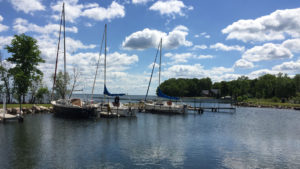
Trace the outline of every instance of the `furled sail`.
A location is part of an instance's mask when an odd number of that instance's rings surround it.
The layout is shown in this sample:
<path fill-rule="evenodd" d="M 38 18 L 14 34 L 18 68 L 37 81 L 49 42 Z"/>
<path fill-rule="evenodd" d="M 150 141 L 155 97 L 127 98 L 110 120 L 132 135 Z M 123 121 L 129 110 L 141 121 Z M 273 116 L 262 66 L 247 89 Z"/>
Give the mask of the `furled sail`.
<path fill-rule="evenodd" d="M 111 94 L 106 87 L 106 84 L 104 87 L 104 95 L 111 96 L 123 96 L 126 94 Z"/>
<path fill-rule="evenodd" d="M 169 96 L 163 93 L 160 89 L 159 87 L 158 89 L 157 96 L 160 97 L 174 100 L 180 100 L 178 99 L 180 98 L 176 97 Z"/>

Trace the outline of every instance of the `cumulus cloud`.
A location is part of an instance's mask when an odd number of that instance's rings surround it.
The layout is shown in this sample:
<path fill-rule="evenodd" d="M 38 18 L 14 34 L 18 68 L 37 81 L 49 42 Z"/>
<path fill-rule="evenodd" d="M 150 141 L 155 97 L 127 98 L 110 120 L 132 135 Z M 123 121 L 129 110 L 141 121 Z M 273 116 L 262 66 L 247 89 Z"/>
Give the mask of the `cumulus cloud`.
<path fill-rule="evenodd" d="M 239 59 L 239 60 L 235 62 L 234 67 L 238 68 L 242 68 L 247 69 L 255 67 L 254 66 L 254 64 L 253 63 L 248 61 L 244 59 Z"/>
<path fill-rule="evenodd" d="M 197 55 L 193 53 L 189 53 L 190 52 L 186 53 L 166 53 L 164 56 L 172 60 L 173 61 L 168 63 L 168 64 L 174 64 L 183 63 L 187 63 L 189 59 L 210 59 L 214 57 L 215 56 L 209 55 Z"/>
<path fill-rule="evenodd" d="M 30 23 L 26 20 L 21 18 L 16 18 L 18 19 L 15 19 L 13 27 L 14 31 L 16 31 L 19 35 L 20 33 L 33 32 L 43 34 L 45 34 L 58 33 L 59 27 L 61 25 L 57 24 L 48 24 L 42 27 L 32 23 Z M 74 26 L 70 27 L 66 27 L 66 32 L 68 32 L 77 33 L 78 29 Z"/>
<path fill-rule="evenodd" d="M 217 43 L 213 45 L 210 45 L 210 48 L 213 49 L 225 51 L 243 51 L 246 49 L 242 46 L 236 45 L 232 46 L 228 46 L 222 43 Z"/>
<path fill-rule="evenodd" d="M 168 0 L 166 1 L 158 1 L 153 4 L 149 9 L 153 11 L 157 11 L 162 15 L 172 16 L 174 19 L 175 15 L 185 16 L 184 10 L 193 10 L 193 7 L 191 6 L 186 6 L 182 1 L 178 0 Z"/>
<path fill-rule="evenodd" d="M 75 22 L 75 20 L 81 16 L 82 10 L 84 7 L 84 5 L 80 4 L 78 4 L 78 0 L 69 0 L 65 1 L 58 1 L 57 3 L 51 5 L 51 9 L 53 10 L 55 14 L 51 16 L 53 17 L 51 18 L 57 19 L 55 20 L 60 20 L 61 13 L 62 9 L 62 6 L 63 2 L 65 2 L 65 13 L 66 21 L 69 22 Z"/>
<path fill-rule="evenodd" d="M 156 48 L 158 45 L 161 38 L 163 39 L 163 48 L 170 49 L 174 49 L 180 46 L 191 46 L 192 44 L 193 43 L 185 39 L 188 34 L 188 28 L 184 26 L 180 25 L 176 27 L 170 32 L 168 34 L 160 31 L 147 28 L 143 29 L 145 30 L 135 32 L 130 35 L 126 37 L 122 44 L 123 48 L 128 49 L 132 49 L 143 50 L 149 48 Z"/>
<path fill-rule="evenodd" d="M 114 1 L 106 8 L 101 6 L 97 3 L 78 4 L 78 0 L 70 0 L 65 2 L 66 21 L 71 22 L 75 22 L 77 18 L 81 17 L 85 17 L 99 21 L 107 20 L 111 20 L 117 18 L 123 18 L 125 15 L 125 7 Z M 51 9 L 56 13 L 52 17 L 57 20 L 61 19 L 60 18 L 60 14 L 62 9 L 62 1 L 58 1 L 56 4 L 52 4 Z"/>
<path fill-rule="evenodd" d="M 274 66 L 274 67 L 271 69 L 279 72 L 292 73 L 299 73 L 300 71 L 300 59 L 297 61 L 293 61 L 285 62 L 279 65 Z"/>
<path fill-rule="evenodd" d="M 291 58 L 293 57 L 293 55 L 290 50 L 286 48 L 280 44 L 267 43 L 261 46 L 256 46 L 252 48 L 247 50 L 242 56 L 242 58 L 251 62 L 256 62 L 266 60 L 282 59 Z"/>
<path fill-rule="evenodd" d="M 5 36 L 0 36 L 0 49 L 1 49 L 5 48 L 3 47 L 10 44 L 12 39 L 14 38 L 11 36 L 3 37 Z"/>
<path fill-rule="evenodd" d="M 291 39 L 284 41 L 282 44 L 282 46 L 288 49 L 293 52 L 297 52 L 296 53 L 300 52 L 300 39 Z"/>
<path fill-rule="evenodd" d="M 121 5 L 114 1 L 113 1 L 109 7 L 108 8 L 104 8 L 99 6 L 98 5 L 88 9 L 85 9 L 82 14 L 82 16 L 86 16 L 87 17 L 95 20 L 102 21 L 106 19 L 109 20 L 116 18 L 122 18 L 126 15 L 125 14 L 124 6 Z"/>
<path fill-rule="evenodd" d="M 232 72 L 234 71 L 233 68 L 218 67 L 214 67 L 210 69 L 203 69 L 205 68 L 201 65 L 199 64 L 195 64 L 193 65 L 173 65 L 162 72 L 162 76 L 168 78 L 201 78 L 210 77 L 213 81 L 232 80 L 237 78 L 241 75 L 237 74 L 233 74 Z"/>
<path fill-rule="evenodd" d="M 292 9 L 278 10 L 268 15 L 260 17 L 256 19 L 241 20 L 237 21 L 223 29 L 221 33 L 228 34 L 227 39 L 235 39 L 240 40 L 244 42 L 255 41 L 264 41 L 279 40 L 283 40 L 287 36 L 296 37 L 300 37 L 300 19 L 299 21 L 300 15 L 300 8 L 295 8 L 297 9 Z"/>
<path fill-rule="evenodd" d="M 196 45 L 194 46 L 193 46 L 192 50 L 205 49 L 207 49 L 207 46 L 205 45 Z"/>
<path fill-rule="evenodd" d="M 277 74 L 278 72 L 277 71 L 273 71 L 268 69 L 262 69 L 254 71 L 249 74 L 249 78 L 253 79 L 264 75 L 267 74 Z"/>
<path fill-rule="evenodd" d="M 154 1 L 152 0 L 132 0 L 132 3 L 135 4 L 145 4 L 150 1 Z"/>
<path fill-rule="evenodd" d="M 9 28 L 9 27 L 0 23 L 0 32 L 5 31 Z M 3 18 L 0 14 L 0 22 L 4 21 L 3 20 Z"/>
<path fill-rule="evenodd" d="M 45 10 L 45 6 L 39 1 L 41 0 L 10 0 L 10 2 L 13 6 L 14 9 L 18 11 L 22 11 L 27 14 L 30 13 L 34 12 L 35 11 L 41 11 Z"/>

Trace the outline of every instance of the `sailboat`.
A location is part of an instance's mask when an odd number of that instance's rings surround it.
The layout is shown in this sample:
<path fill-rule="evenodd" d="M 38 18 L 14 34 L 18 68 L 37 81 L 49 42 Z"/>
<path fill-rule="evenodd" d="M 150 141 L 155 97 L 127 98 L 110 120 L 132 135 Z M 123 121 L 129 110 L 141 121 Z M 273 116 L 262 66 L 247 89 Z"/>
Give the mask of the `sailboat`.
<path fill-rule="evenodd" d="M 103 36 L 105 41 L 104 58 L 104 88 L 103 93 L 104 97 L 103 98 L 103 102 L 99 104 L 95 107 L 98 107 L 98 111 L 100 112 L 100 117 L 135 117 L 136 115 L 134 111 L 134 110 L 120 102 L 120 96 L 124 96 L 126 94 L 113 94 L 108 91 L 106 84 L 106 68 L 107 64 L 106 60 L 107 56 L 107 24 L 105 24 L 105 28 Z M 100 60 L 101 53 L 102 49 L 102 43 L 101 45 L 100 53 L 99 57 L 96 72 L 95 76 L 94 83 L 95 84 L 98 67 Z M 114 102 L 110 102 L 109 99 L 109 97 L 114 97 Z M 92 98 L 93 96 L 94 86 L 93 84 L 92 93 Z M 103 43 L 103 39 L 102 37 L 102 41 Z"/>
<path fill-rule="evenodd" d="M 162 114 L 183 114 L 187 113 L 188 110 L 187 105 L 177 103 L 180 99 L 181 98 L 169 96 L 163 93 L 159 87 L 158 87 L 157 92 L 158 100 L 156 101 L 147 101 L 148 91 L 149 93 L 149 88 L 151 83 L 153 72 L 158 54 L 158 52 L 160 53 L 159 72 L 159 86 L 160 86 L 161 65 L 161 64 L 162 44 L 162 37 L 159 44 L 154 62 L 152 71 L 148 87 L 147 92 L 145 98 L 145 102 L 144 106 L 145 112 L 157 113 Z M 162 99 L 167 99 L 167 101 L 165 100 Z M 175 101 L 177 102 L 172 102 Z"/>
<path fill-rule="evenodd" d="M 80 99 L 78 98 L 73 98 L 67 99 L 65 94 L 64 94 L 62 99 L 56 100 L 51 102 L 55 115 L 66 117 L 77 118 L 87 118 L 95 115 L 96 109 L 96 108 L 87 104 Z M 66 80 L 67 76 L 66 71 L 66 51 L 65 24 L 65 7 L 63 2 L 62 13 L 60 23 L 59 37 L 57 49 L 56 61 L 54 78 L 53 83 L 53 87 L 51 97 L 51 101 L 53 98 L 53 96 L 54 90 L 56 86 L 56 76 L 58 60 L 59 50 L 60 45 L 61 29 L 63 24 L 64 46 L 64 80 L 65 90 L 67 89 L 66 84 Z"/>

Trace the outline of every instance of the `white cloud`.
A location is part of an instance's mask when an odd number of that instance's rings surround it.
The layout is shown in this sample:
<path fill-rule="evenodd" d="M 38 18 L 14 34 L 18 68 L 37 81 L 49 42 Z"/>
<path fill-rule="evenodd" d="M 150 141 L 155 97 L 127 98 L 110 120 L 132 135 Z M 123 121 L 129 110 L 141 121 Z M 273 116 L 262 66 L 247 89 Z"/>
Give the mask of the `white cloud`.
<path fill-rule="evenodd" d="M 35 11 L 41 11 L 45 10 L 45 6 L 39 1 L 41 0 L 10 0 L 10 3 L 13 5 L 14 9 L 18 11 L 22 11 L 27 14 L 30 13 L 34 12 Z"/>
<path fill-rule="evenodd" d="M 171 59 L 173 61 L 168 63 L 169 64 L 173 65 L 171 64 L 183 63 L 187 63 L 189 59 L 210 59 L 214 57 L 211 55 L 198 55 L 191 53 L 166 53 L 164 56 Z"/>
<path fill-rule="evenodd" d="M 171 59 L 172 61 L 173 59 L 173 62 L 169 64 L 183 63 L 185 63 L 189 60 L 188 59 L 193 57 L 194 55 L 191 53 L 185 53 L 177 54 L 167 53 L 163 56 L 167 56 L 166 57 Z"/>
<path fill-rule="evenodd" d="M 78 2 L 78 0 L 68 0 L 63 2 L 65 2 L 65 13 L 66 21 L 69 22 L 75 22 L 75 20 L 81 16 L 82 10 L 84 7 L 85 6 L 81 4 L 77 4 Z M 59 1 L 55 4 L 53 4 L 52 3 L 51 8 L 56 14 L 52 15 L 52 19 L 53 18 L 57 20 L 61 20 L 60 19 L 62 8 L 63 1 Z"/>
<path fill-rule="evenodd" d="M 201 78 L 210 77 L 212 80 L 213 81 L 232 80 L 237 78 L 241 75 L 236 74 L 232 74 L 232 72 L 235 70 L 232 68 L 218 67 L 214 67 L 210 69 L 203 69 L 205 68 L 201 65 L 199 64 L 195 64 L 193 65 L 174 65 L 166 69 L 162 72 L 162 75 L 166 78 Z"/>
<path fill-rule="evenodd" d="M 132 3 L 135 4 L 145 4 L 150 1 L 154 1 L 152 0 L 132 0 Z"/>
<path fill-rule="evenodd" d="M 67 44 L 66 44 L 67 46 L 65 47 L 69 50 L 68 51 L 72 52 L 76 52 L 79 49 L 92 49 L 96 47 L 96 45 L 92 44 L 88 45 L 84 45 L 81 41 L 72 39 L 73 38 L 67 37 L 66 40 Z"/>
<path fill-rule="evenodd" d="M 297 61 L 295 61 L 285 62 L 279 65 L 274 66 L 274 67 L 271 69 L 279 72 L 292 73 L 299 73 L 300 71 L 300 59 Z"/>
<path fill-rule="evenodd" d="M 106 19 L 109 20 L 116 18 L 123 18 L 125 15 L 125 11 L 124 6 L 117 3 L 118 2 L 113 1 L 109 7 L 108 8 L 104 8 L 99 6 L 91 7 L 93 8 L 86 9 L 82 12 L 82 16 L 86 16 L 87 17 L 95 20 L 102 21 Z"/>
<path fill-rule="evenodd" d="M 123 18 L 125 15 L 125 7 L 114 1 L 110 4 L 110 6 L 106 8 L 102 7 L 97 3 L 93 3 L 81 4 L 78 3 L 78 0 L 67 0 L 69 1 L 65 1 L 65 5 L 66 19 L 67 22 L 75 22 L 77 18 L 81 17 L 85 17 L 93 19 L 99 21 L 107 20 L 111 20 L 117 18 Z M 62 8 L 63 1 L 59 1 L 55 4 L 52 4 L 51 8 L 56 13 L 51 17 L 59 21 Z"/>
<path fill-rule="evenodd" d="M 14 38 L 11 36 L 3 37 L 5 36 L 0 36 L 0 49 L 1 49 L 5 48 L 3 47 L 10 44 L 12 39 Z"/>
<path fill-rule="evenodd" d="M 154 63 L 152 63 L 148 65 L 148 68 L 151 69 L 153 68 Z M 159 66 L 159 64 L 155 63 L 155 68 L 158 68 Z"/>
<path fill-rule="evenodd" d="M 297 9 L 292 9 L 278 10 L 274 12 L 269 15 L 263 16 L 256 19 L 240 20 L 228 26 L 222 30 L 222 33 L 228 34 L 227 39 L 235 39 L 240 40 L 245 42 L 252 41 L 264 41 L 279 40 L 283 40 L 287 36 L 300 37 L 300 19 L 299 21 L 300 15 L 300 8 L 295 8 Z"/>
<path fill-rule="evenodd" d="M 256 62 L 266 60 L 282 59 L 291 58 L 293 57 L 293 55 L 290 50 L 284 47 L 280 44 L 267 43 L 262 46 L 256 46 L 252 48 L 247 50 L 242 56 L 242 58 L 251 62 Z"/>
<path fill-rule="evenodd" d="M 32 23 L 30 23 L 26 20 L 21 18 L 17 18 L 14 23 L 13 29 L 19 34 L 21 33 L 32 32 L 43 34 L 45 34 L 58 33 L 59 29 L 59 25 L 57 24 L 48 24 L 42 27 Z M 66 32 L 70 32 L 77 33 L 78 29 L 74 26 L 72 27 L 66 27 Z"/>
<path fill-rule="evenodd" d="M 209 39 L 211 36 L 206 33 L 208 32 L 202 32 L 202 33 L 194 35 L 195 38 L 203 37 L 207 39 Z"/>
<path fill-rule="evenodd" d="M 212 55 L 197 55 L 199 56 L 195 56 L 195 58 L 200 59 L 211 59 L 215 57 Z"/>
<path fill-rule="evenodd" d="M 135 32 L 130 35 L 126 37 L 122 44 L 123 48 L 128 49 L 134 49 L 143 50 L 149 48 L 156 48 L 158 45 L 161 38 L 163 39 L 163 48 L 170 49 L 174 49 L 180 46 L 191 46 L 192 42 L 186 40 L 186 36 L 188 35 L 188 28 L 184 26 L 180 25 L 176 27 L 170 32 L 168 34 L 157 30 L 153 30 L 148 28 L 143 29 L 145 30 Z"/>
<path fill-rule="evenodd" d="M 244 59 L 240 59 L 236 61 L 234 65 L 234 67 L 238 68 L 242 68 L 247 69 L 255 67 L 254 66 L 254 64 L 253 63 L 248 61 Z"/>
<path fill-rule="evenodd" d="M 208 39 L 210 38 L 210 35 L 205 35 L 204 37 Z"/>
<path fill-rule="evenodd" d="M 268 69 L 259 69 L 261 70 L 257 70 L 252 72 L 248 75 L 250 79 L 252 79 L 262 76 L 266 74 L 277 74 L 278 72 L 277 71 L 273 71 Z"/>
<path fill-rule="evenodd" d="M 166 1 L 158 1 L 153 4 L 149 9 L 155 11 L 157 11 L 162 15 L 172 16 L 174 18 L 176 14 L 180 15 L 181 16 L 185 16 L 185 13 L 182 11 L 185 9 L 189 10 L 193 10 L 193 7 L 191 6 L 186 6 L 182 1 L 178 0 L 168 0 Z"/>
<path fill-rule="evenodd" d="M 0 32 L 5 31 L 9 28 L 9 27 L 0 23 Z M 3 20 L 3 18 L 0 14 L 0 22 L 4 21 Z"/>
<path fill-rule="evenodd" d="M 191 49 L 194 50 L 203 49 L 207 49 L 207 46 L 205 45 L 196 45 Z"/>
<path fill-rule="evenodd" d="M 282 46 L 288 49 L 293 52 L 300 52 L 300 39 L 291 39 L 287 40 L 282 43 Z"/>
<path fill-rule="evenodd" d="M 238 51 L 243 51 L 246 49 L 242 46 L 236 45 L 232 46 L 228 46 L 224 44 L 220 43 L 217 43 L 213 45 L 210 45 L 210 48 L 213 49 L 225 51 L 235 51 L 233 50 Z"/>

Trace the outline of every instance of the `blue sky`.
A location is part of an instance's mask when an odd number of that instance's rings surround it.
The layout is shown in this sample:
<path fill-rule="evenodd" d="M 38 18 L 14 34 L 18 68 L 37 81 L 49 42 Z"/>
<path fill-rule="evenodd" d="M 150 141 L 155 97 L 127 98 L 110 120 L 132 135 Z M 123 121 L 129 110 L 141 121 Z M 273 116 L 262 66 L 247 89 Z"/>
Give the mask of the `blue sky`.
<path fill-rule="evenodd" d="M 130 94 L 145 94 L 158 43 L 163 37 L 162 79 L 175 78 L 199 78 L 210 77 L 213 81 L 232 80 L 244 75 L 250 78 L 255 78 L 266 73 L 276 74 L 282 72 L 292 76 L 300 72 L 300 1 L 294 0 L 211 0 L 207 1 L 191 0 L 187 1 L 173 0 L 154 1 L 150 0 L 125 0 L 121 1 L 87 0 L 83 1 L 77 0 L 66 0 L 66 20 L 67 66 L 68 72 L 72 74 L 74 66 L 80 73 L 80 83 L 78 88 L 83 88 L 85 93 L 90 93 L 96 67 L 101 39 L 105 24 L 108 23 L 108 80 L 107 85 L 110 92 L 124 92 Z M 10 55 L 5 51 L 4 46 L 10 43 L 13 35 L 23 33 L 32 36 L 38 40 L 38 44 L 46 63 L 40 65 L 40 69 L 44 72 L 44 84 L 50 87 L 51 83 L 50 77 L 53 73 L 59 27 L 59 19 L 63 1 L 27 0 L 0 0 L 0 49 L 6 59 Z M 96 86 L 96 93 L 103 93 L 103 57 L 101 56 L 101 64 Z M 156 69 L 150 92 L 153 95 L 158 84 L 158 74 Z M 63 68 L 62 55 L 60 53 L 59 68 Z"/>

